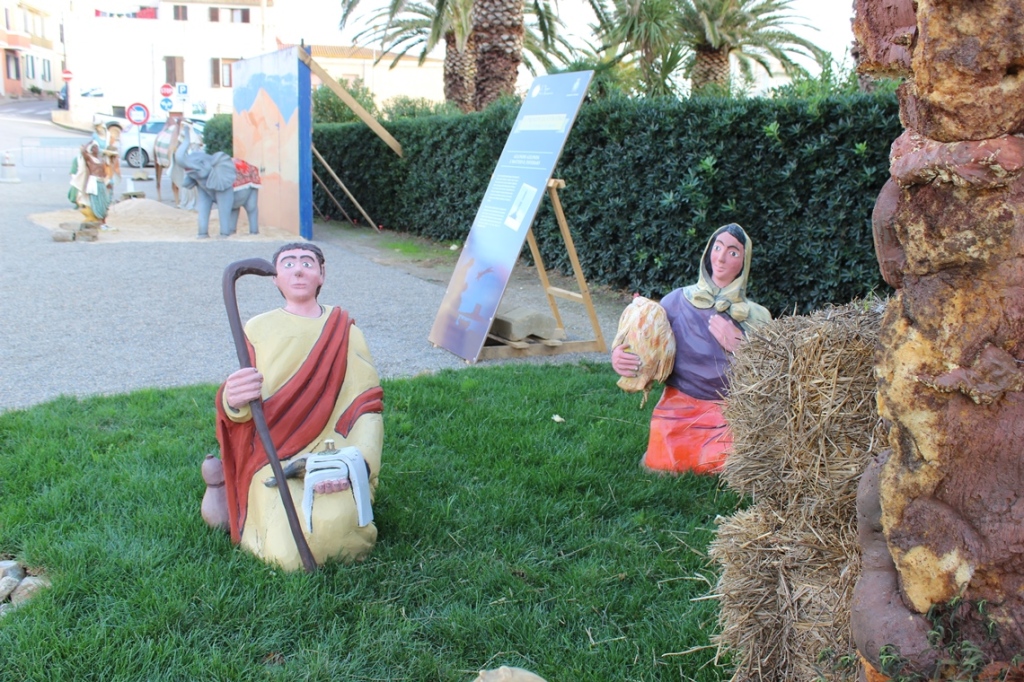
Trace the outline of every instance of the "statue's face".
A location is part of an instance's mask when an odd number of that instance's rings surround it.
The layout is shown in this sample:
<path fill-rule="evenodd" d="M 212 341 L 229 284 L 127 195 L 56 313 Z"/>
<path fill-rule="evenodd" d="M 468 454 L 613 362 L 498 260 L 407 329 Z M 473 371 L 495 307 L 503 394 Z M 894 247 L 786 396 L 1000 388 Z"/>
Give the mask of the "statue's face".
<path fill-rule="evenodd" d="M 725 287 L 730 283 L 741 273 L 744 263 L 744 245 L 728 232 L 723 232 L 716 237 L 711 249 L 710 260 L 712 267 L 712 279 L 716 286 Z"/>
<path fill-rule="evenodd" d="M 273 279 L 275 284 L 288 302 L 306 301 L 311 299 L 315 300 L 318 290 L 324 282 L 324 273 L 314 253 L 303 249 L 293 249 L 282 252 L 275 263 L 277 274 Z"/>

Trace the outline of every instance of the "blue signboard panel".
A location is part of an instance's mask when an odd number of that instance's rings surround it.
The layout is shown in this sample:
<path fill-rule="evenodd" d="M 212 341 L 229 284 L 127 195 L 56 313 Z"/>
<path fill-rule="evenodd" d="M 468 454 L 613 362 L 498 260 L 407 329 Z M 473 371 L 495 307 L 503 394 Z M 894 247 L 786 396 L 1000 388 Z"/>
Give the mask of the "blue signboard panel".
<path fill-rule="evenodd" d="M 480 353 L 515 264 L 593 75 L 592 71 L 543 75 L 535 79 L 523 103 L 492 176 L 428 338 L 433 343 L 466 360 L 475 361 Z"/>

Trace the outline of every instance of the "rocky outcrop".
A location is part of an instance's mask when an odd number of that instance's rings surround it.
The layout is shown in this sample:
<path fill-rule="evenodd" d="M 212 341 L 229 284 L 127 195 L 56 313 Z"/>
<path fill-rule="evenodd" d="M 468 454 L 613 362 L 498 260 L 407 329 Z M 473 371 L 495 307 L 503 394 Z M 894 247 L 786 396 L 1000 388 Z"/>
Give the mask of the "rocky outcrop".
<path fill-rule="evenodd" d="M 35 576 L 29 575 L 24 567 L 14 560 L 2 560 L 0 564 L 0 618 L 29 600 L 40 590 L 50 586 L 49 580 L 42 576 Z"/>
<path fill-rule="evenodd" d="M 935 663 L 935 649 L 927 640 L 929 608 L 958 604 L 958 637 L 975 643 L 990 661 L 1008 661 L 1024 649 L 1024 488 L 1024 469 L 1020 455 L 1024 434 L 1024 131 L 1024 10 L 1016 0 L 967 1 L 942 0 L 857 0 L 855 29 L 865 72 L 908 75 L 900 90 L 901 119 L 908 130 L 891 146 L 891 178 L 881 192 L 873 216 L 876 251 L 883 277 L 898 290 L 884 317 L 877 369 L 879 414 L 890 423 L 890 454 L 863 477 L 858 501 L 865 566 L 853 603 L 853 633 L 862 657 L 877 668 L 881 646 L 897 645 L 911 669 L 926 673 Z"/>

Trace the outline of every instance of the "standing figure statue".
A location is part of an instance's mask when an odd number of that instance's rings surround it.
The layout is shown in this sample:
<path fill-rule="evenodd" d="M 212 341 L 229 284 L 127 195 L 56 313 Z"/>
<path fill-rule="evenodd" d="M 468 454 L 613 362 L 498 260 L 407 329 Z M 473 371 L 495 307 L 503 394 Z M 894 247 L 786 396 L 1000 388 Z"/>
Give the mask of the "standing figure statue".
<path fill-rule="evenodd" d="M 240 208 L 245 208 L 249 221 L 249 234 L 258 234 L 258 192 L 260 185 L 259 169 L 241 159 L 234 159 L 222 151 L 211 154 L 192 148 L 190 127 L 185 127 L 183 137 L 174 154 L 174 162 L 180 166 L 183 173 L 182 187 L 197 189 L 196 207 L 198 214 L 198 238 L 209 237 L 209 219 L 214 203 L 218 206 L 220 236 L 225 237 L 235 234 Z"/>
<path fill-rule="evenodd" d="M 747 330 L 768 322 L 772 318 L 767 309 L 747 299 L 746 290 L 752 254 L 752 241 L 738 224 L 730 224 L 717 229 L 709 240 L 701 260 L 699 278 L 696 284 L 672 291 L 661 301 L 675 341 L 675 360 L 661 399 L 653 411 L 648 447 L 640 465 L 651 471 L 675 473 L 690 471 L 708 473 L 720 471 L 733 438 L 722 413 L 722 401 L 728 392 L 727 370 L 733 353 L 743 341 Z M 646 364 L 659 360 L 637 356 L 627 344 L 619 342 L 612 349 L 612 366 L 621 377 L 637 377 Z"/>
<path fill-rule="evenodd" d="M 221 448 L 221 461 L 210 458 L 204 463 L 204 477 L 209 484 L 202 514 L 211 526 L 226 525 L 232 539 L 263 560 L 291 571 L 302 568 L 301 559 L 265 448 L 255 426 L 250 401 L 261 400 L 274 449 L 278 454 L 305 538 L 317 565 L 333 558 L 348 562 L 364 559 L 375 544 L 377 534 L 369 504 L 377 484 L 383 440 L 383 392 L 364 336 L 343 309 L 319 304 L 317 298 L 325 276 L 323 251 L 311 243 L 291 243 L 280 248 L 272 259 L 277 275 L 272 279 L 285 299 L 284 307 L 253 317 L 244 327 L 252 366 L 231 373 L 217 394 L 217 435 Z M 226 507 L 225 519 L 208 510 Z"/>
<path fill-rule="evenodd" d="M 154 166 L 157 195 L 157 200 L 162 201 L 161 183 L 162 177 L 166 174 L 170 175 L 174 158 L 181 136 L 183 122 L 180 114 L 174 113 L 168 117 L 163 129 L 157 135 L 153 144 L 152 154 Z M 172 193 L 175 205 L 179 205 L 179 186 L 174 183 L 172 177 Z"/>
<path fill-rule="evenodd" d="M 112 155 L 107 154 L 109 134 L 108 127 L 101 123 L 96 123 L 91 141 L 81 147 L 78 156 L 72 161 L 70 187 L 68 198 L 85 217 L 89 221 L 101 223 L 102 229 L 108 229 L 106 222 L 107 213 L 112 200 L 112 189 L 115 175 L 119 178 L 119 165 L 113 166 L 117 161 L 118 145 L 115 137 Z M 111 127 L 119 133 L 121 128 Z"/>

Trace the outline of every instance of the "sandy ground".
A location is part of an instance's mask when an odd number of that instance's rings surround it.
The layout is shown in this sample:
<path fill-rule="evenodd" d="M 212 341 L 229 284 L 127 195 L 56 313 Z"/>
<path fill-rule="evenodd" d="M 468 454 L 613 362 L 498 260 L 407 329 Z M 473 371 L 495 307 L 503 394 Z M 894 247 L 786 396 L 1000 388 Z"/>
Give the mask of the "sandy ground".
<path fill-rule="evenodd" d="M 113 229 L 100 232 L 95 243 L 111 243 L 133 241 L 198 241 L 198 217 L 196 212 L 176 208 L 152 199 L 125 199 L 112 205 L 108 211 L 107 224 Z M 259 235 L 248 235 L 248 216 L 240 215 L 239 230 L 230 239 L 244 241 L 277 241 L 297 238 L 297 235 L 280 228 L 263 226 Z M 60 229 L 61 223 L 80 223 L 86 219 L 80 212 L 72 208 L 63 210 L 28 215 L 30 220 L 52 231 Z M 219 221 L 217 211 L 211 213 L 209 229 L 211 240 L 215 240 L 219 234 Z"/>

